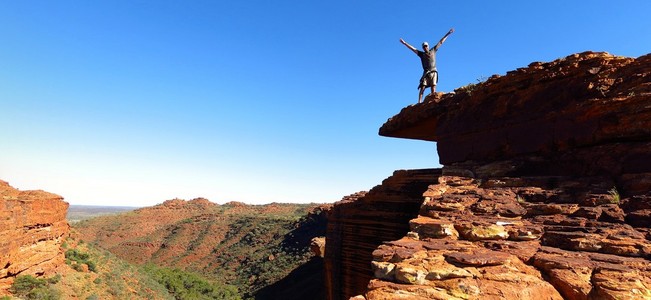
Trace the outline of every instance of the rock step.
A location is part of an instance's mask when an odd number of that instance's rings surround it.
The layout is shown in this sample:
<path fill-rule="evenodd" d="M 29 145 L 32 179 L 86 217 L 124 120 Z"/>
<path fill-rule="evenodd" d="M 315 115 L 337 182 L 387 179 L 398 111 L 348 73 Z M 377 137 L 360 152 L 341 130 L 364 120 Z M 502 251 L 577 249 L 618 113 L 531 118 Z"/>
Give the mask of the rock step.
<path fill-rule="evenodd" d="M 369 284 L 370 291 L 366 294 L 366 299 L 394 299 L 388 293 L 393 291 L 385 287 L 399 286 L 402 291 L 409 291 L 418 295 L 429 295 L 433 291 L 438 291 L 437 298 L 422 298 L 426 299 L 562 299 L 561 295 L 548 283 L 543 280 L 540 273 L 533 267 L 524 263 L 518 256 L 505 252 L 486 249 L 475 243 L 461 240 L 446 240 L 440 239 L 420 241 L 405 238 L 380 246 L 373 254 L 374 259 L 372 264 L 376 280 Z M 546 296 L 540 298 L 530 297 L 539 293 Z"/>
<path fill-rule="evenodd" d="M 460 239 L 472 241 L 497 240 L 528 241 L 539 239 L 542 234 L 542 227 L 518 220 L 496 218 L 478 221 L 473 221 L 469 219 L 463 219 L 454 221 L 420 216 L 410 221 L 410 229 L 418 239 L 425 239 L 429 238 L 442 239 Z"/>
<path fill-rule="evenodd" d="M 373 253 L 373 270 L 375 279 L 368 287 L 378 286 L 378 290 L 370 290 L 366 295 L 368 299 L 376 299 L 398 285 L 407 290 L 420 295 L 430 293 L 434 290 L 448 295 L 440 299 L 480 299 L 492 296 L 489 287 L 498 287 L 511 292 L 515 285 L 538 289 L 534 294 L 544 291 L 546 299 L 598 299 L 612 297 L 626 298 L 650 295 L 651 253 L 651 230 L 634 227 L 626 223 L 631 213 L 636 212 L 640 219 L 646 218 L 645 212 L 651 209 L 647 197 L 637 197 L 638 203 L 626 198 L 620 204 L 585 201 L 555 203 L 551 201 L 560 190 L 549 190 L 535 186 L 501 187 L 486 187 L 477 180 L 450 176 L 441 176 L 438 184 L 430 185 L 425 193 L 419 216 L 409 221 L 410 233 L 404 238 L 381 245 Z M 594 195 L 595 188 L 586 181 L 587 187 L 569 183 L 575 195 Z M 513 290 L 510 299 L 536 299 L 531 294 Z M 527 202 L 521 196 L 545 201 Z M 625 280 L 615 285 L 611 280 Z M 467 287 L 460 293 L 459 285 Z M 541 270 L 546 279 L 532 266 Z"/>

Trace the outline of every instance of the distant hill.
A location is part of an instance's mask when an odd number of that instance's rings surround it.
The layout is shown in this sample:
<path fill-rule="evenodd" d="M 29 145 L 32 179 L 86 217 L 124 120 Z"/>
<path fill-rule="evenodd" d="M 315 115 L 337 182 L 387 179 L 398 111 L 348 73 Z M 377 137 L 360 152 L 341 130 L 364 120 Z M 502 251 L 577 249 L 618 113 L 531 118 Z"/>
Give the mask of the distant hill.
<path fill-rule="evenodd" d="M 115 214 L 134 210 L 139 207 L 119 206 L 103 206 L 81 205 L 70 205 L 67 212 L 66 218 L 70 223 L 74 223 L 83 220 L 88 219 L 99 216 Z"/>
<path fill-rule="evenodd" d="M 326 220 L 323 206 L 315 204 L 288 204 L 248 205 L 236 202 L 219 205 L 202 198 L 187 201 L 178 199 L 165 201 L 161 204 L 114 215 L 102 216 L 78 222 L 73 225 L 82 240 L 97 244 L 129 262 L 140 264 L 152 263 L 164 267 L 176 267 L 201 274 L 207 278 L 238 287 L 244 298 L 252 298 L 261 289 L 277 282 L 289 275 L 292 271 L 310 260 L 309 244 L 313 237 L 325 235 Z M 314 290 L 315 299 L 322 293 L 321 282 L 316 285 L 311 281 L 303 284 L 319 286 L 302 287 Z M 318 270 L 316 281 L 322 280 L 322 269 Z M 278 292 L 266 289 L 264 294 L 271 295 Z"/>

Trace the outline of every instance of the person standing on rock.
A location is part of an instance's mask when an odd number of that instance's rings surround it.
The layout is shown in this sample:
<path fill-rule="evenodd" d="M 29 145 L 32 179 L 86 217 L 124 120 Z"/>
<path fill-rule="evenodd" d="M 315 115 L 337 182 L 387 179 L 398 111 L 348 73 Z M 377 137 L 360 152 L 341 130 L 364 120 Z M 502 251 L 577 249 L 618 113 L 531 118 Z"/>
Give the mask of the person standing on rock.
<path fill-rule="evenodd" d="M 421 103 L 423 94 L 426 87 L 431 87 L 431 94 L 434 94 L 437 82 L 438 82 L 438 72 L 436 68 L 436 60 L 435 55 L 438 50 L 448 37 L 448 36 L 455 31 L 452 27 L 431 50 L 426 41 L 422 45 L 423 51 L 418 50 L 406 42 L 401 37 L 400 42 L 416 54 L 421 60 L 423 70 L 423 74 L 420 80 L 419 87 L 419 94 L 418 103 Z"/>

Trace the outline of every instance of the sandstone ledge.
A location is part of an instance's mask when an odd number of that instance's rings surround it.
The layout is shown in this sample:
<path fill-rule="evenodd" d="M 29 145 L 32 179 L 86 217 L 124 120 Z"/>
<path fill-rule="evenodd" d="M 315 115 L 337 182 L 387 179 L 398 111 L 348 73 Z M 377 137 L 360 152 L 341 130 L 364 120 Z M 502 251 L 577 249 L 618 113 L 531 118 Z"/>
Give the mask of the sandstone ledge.
<path fill-rule="evenodd" d="M 439 155 L 442 164 L 472 160 L 492 161 L 511 158 L 520 154 L 563 151 L 572 148 L 601 144 L 613 141 L 634 141 L 647 140 L 651 133 L 651 107 L 648 102 L 651 95 L 651 54 L 636 59 L 614 56 L 607 53 L 584 52 L 547 63 L 536 62 L 502 76 L 494 75 L 483 83 L 458 89 L 454 93 L 434 95 L 423 103 L 406 107 L 397 115 L 389 119 L 379 130 L 381 136 L 438 141 Z"/>

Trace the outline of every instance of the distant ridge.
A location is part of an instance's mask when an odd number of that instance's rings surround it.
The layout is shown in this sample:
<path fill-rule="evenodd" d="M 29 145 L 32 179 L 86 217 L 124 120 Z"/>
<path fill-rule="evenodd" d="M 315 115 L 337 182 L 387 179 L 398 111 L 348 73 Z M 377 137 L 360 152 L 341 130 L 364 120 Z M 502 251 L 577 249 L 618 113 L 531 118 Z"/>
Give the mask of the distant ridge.
<path fill-rule="evenodd" d="M 274 203 L 263 205 L 249 205 L 237 202 L 231 202 L 221 205 L 211 202 L 203 197 L 191 200 L 173 199 L 151 207 L 144 207 L 118 214 L 101 216 L 75 223 L 73 227 L 84 241 L 95 243 L 127 261 L 138 264 L 152 263 L 159 266 L 180 268 L 201 274 L 210 279 L 227 284 L 237 285 L 245 298 L 254 296 L 259 289 L 275 284 L 303 264 L 314 259 L 309 250 L 309 245 L 312 238 L 325 235 L 325 211 L 328 205 L 312 204 L 286 204 Z M 285 285 L 277 285 L 264 290 L 267 295 L 288 295 L 292 292 L 279 290 L 289 288 Z M 323 290 L 322 280 L 305 281 L 305 288 L 317 293 Z M 310 266 L 323 265 L 313 262 Z M 316 278 L 322 278 L 320 271 Z"/>
<path fill-rule="evenodd" d="M 109 206 L 87 205 L 70 205 L 67 212 L 66 219 L 72 223 L 91 218 L 99 216 L 120 213 L 134 210 L 140 207 L 122 206 Z"/>

